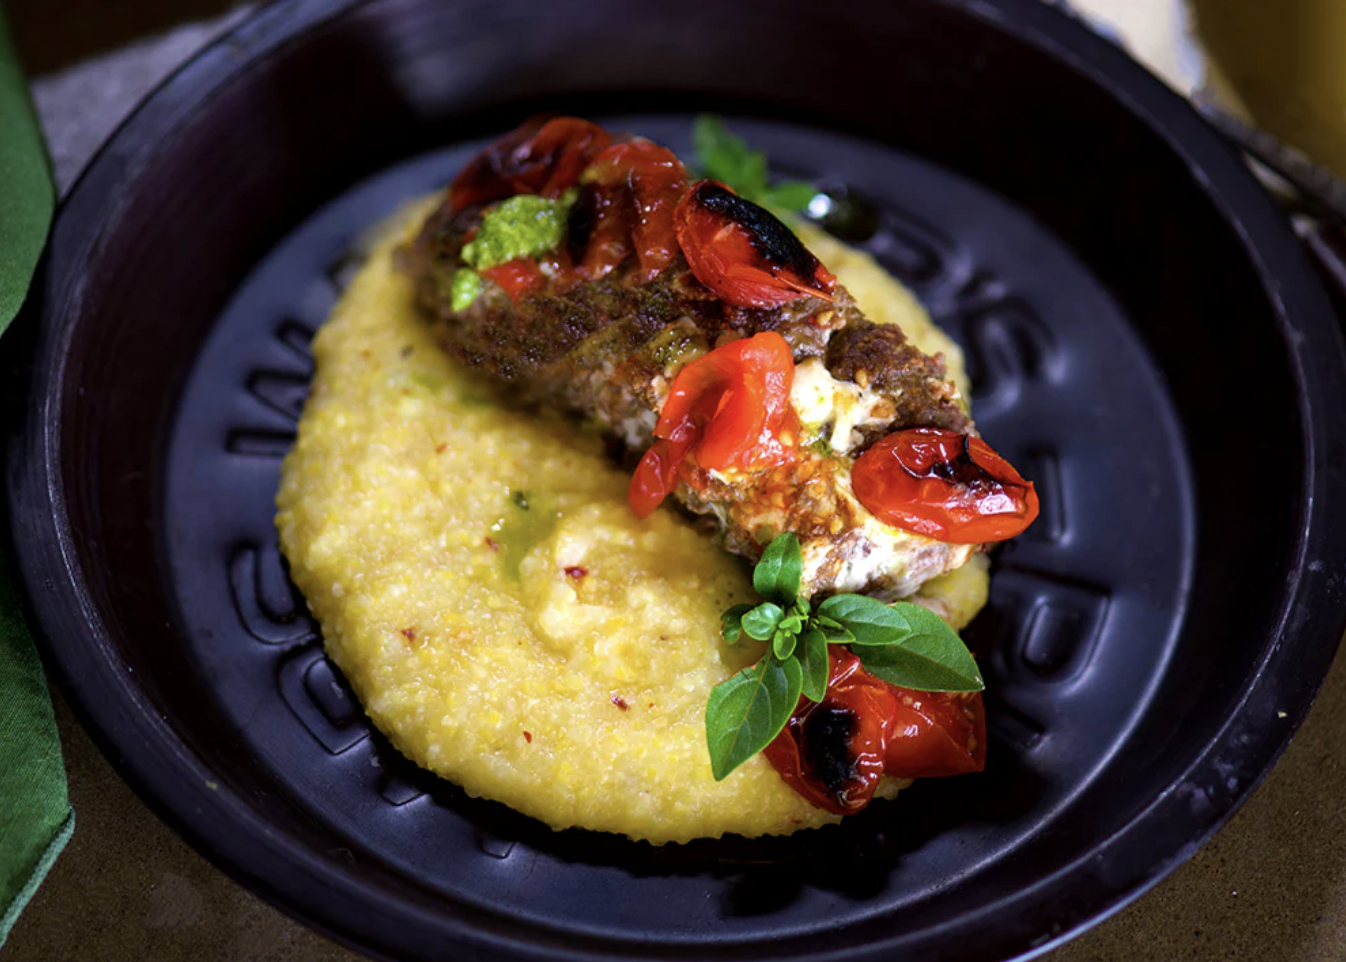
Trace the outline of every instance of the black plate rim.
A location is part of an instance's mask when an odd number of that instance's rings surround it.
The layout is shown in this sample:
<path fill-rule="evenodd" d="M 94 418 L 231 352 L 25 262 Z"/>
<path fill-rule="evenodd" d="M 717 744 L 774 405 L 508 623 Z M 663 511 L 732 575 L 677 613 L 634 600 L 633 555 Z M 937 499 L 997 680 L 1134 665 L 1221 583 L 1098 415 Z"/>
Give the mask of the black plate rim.
<path fill-rule="evenodd" d="M 939 0 L 990 21 L 1063 60 L 1107 89 L 1160 135 L 1195 170 L 1208 197 L 1245 240 L 1293 354 L 1308 463 L 1306 509 L 1297 533 L 1297 560 L 1277 631 L 1236 711 L 1178 782 L 1090 854 L 1035 885 L 1038 897 L 1059 894 L 1057 920 L 1036 937 L 1020 934 L 1000 948 L 1033 958 L 1113 914 L 1152 887 L 1216 832 L 1268 773 L 1312 703 L 1346 625 L 1346 590 L 1325 565 L 1309 566 L 1309 558 L 1346 558 L 1346 510 L 1332 506 L 1346 486 L 1346 443 L 1329 437 L 1325 412 L 1346 410 L 1346 351 L 1329 301 L 1282 216 L 1230 148 L 1188 105 L 1105 40 L 1037 0 Z M 71 327 L 47 311 L 41 319 L 25 425 L 10 436 L 8 503 L 35 629 L 76 712 L 114 766 L 156 813 L 229 875 L 331 937 L 366 952 L 433 951 L 426 939 L 390 943 L 386 924 L 366 924 L 371 895 L 357 875 L 275 842 L 266 825 L 248 817 L 247 805 L 212 786 L 210 765 L 186 749 L 118 665 L 76 562 L 55 460 L 61 429 L 56 410 Z M 121 190 L 133 183 L 150 152 L 199 114 L 226 83 L 320 23 L 349 13 L 365 0 L 276 0 L 191 60 L 147 97 L 85 169 L 60 210 L 28 321 L 48 304 L 81 301 L 83 268 L 98 258 L 98 235 L 84 225 L 115 219 Z M 384 902 L 375 915 L 437 925 L 478 948 L 521 957 L 560 957 L 493 925 L 489 933 L 410 905 Z M 1253 777 L 1229 790 L 1216 768 L 1239 739 L 1240 758 L 1252 759 Z M 1138 873 L 1108 881 L 1092 870 L 1094 862 L 1122 853 Z M 605 944 L 564 951 L 565 957 L 594 958 L 633 952 L 638 946 Z M 1016 912 L 1030 893 L 1022 892 L 978 912 L 976 917 Z M 1214 785 L 1199 813 L 1181 786 Z M 895 946 L 876 942 L 864 956 L 885 957 Z"/>

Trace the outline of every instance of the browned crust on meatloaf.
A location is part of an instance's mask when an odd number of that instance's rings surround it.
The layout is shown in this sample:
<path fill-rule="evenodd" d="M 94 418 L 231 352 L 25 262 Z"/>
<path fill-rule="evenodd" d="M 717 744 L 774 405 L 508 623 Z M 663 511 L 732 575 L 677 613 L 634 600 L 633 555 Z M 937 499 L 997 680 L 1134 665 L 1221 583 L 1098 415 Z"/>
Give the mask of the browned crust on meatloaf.
<path fill-rule="evenodd" d="M 863 437 L 866 444 L 886 431 L 919 425 L 969 431 L 973 426 L 946 377 L 942 360 L 921 354 L 897 327 L 875 325 L 864 317 L 847 291 L 838 286 L 833 302 L 806 296 L 774 309 L 746 308 L 726 304 L 698 282 L 681 256 L 653 281 L 642 282 L 634 258 L 599 280 L 568 285 L 553 283 L 515 304 L 503 290 L 487 280 L 482 295 L 464 311 L 451 309 L 451 278 L 460 267 L 463 242 L 484 213 L 481 206 L 453 212 L 446 203 L 430 216 L 415 242 L 402 252 L 402 264 L 415 277 L 417 296 L 446 351 L 505 385 L 518 403 L 553 406 L 597 421 L 635 446 L 648 445 L 659 403 L 656 379 L 671 377 L 683 364 L 724 343 L 770 330 L 782 334 L 797 360 L 821 356 L 833 376 L 888 395 L 895 413 L 890 424 Z"/>
<path fill-rule="evenodd" d="M 970 419 L 958 400 L 956 389 L 948 379 L 942 356 L 929 357 L 912 345 L 900 329 L 892 325 L 877 325 L 865 320 L 835 331 L 827 346 L 825 364 L 833 377 L 871 389 L 893 400 L 895 407 L 890 423 L 896 427 L 926 426 L 961 432 L 969 430 Z"/>

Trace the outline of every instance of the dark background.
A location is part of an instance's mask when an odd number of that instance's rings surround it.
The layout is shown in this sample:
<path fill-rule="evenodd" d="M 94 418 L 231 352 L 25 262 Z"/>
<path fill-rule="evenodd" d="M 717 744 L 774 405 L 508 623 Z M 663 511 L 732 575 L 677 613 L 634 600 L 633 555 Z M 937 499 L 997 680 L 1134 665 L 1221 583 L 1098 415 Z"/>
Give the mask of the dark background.
<path fill-rule="evenodd" d="M 98 54 L 166 30 L 177 24 L 215 17 L 239 6 L 234 0 L 4 0 L 4 5 L 23 62 L 30 75 L 46 74 Z"/>

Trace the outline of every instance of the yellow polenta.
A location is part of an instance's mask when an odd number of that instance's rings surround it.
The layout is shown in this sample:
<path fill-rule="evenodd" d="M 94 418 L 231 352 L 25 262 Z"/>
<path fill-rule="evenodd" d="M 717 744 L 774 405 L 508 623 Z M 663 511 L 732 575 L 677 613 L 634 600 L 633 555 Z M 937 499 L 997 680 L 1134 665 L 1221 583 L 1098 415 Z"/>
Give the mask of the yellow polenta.
<path fill-rule="evenodd" d="M 704 729 L 704 708 L 712 687 L 760 656 L 754 643 L 730 647 L 719 638 L 719 614 L 731 604 L 754 599 L 745 565 L 665 509 L 638 521 L 625 502 L 628 478 L 604 457 L 600 439 L 565 421 L 507 410 L 495 403 L 493 392 L 439 350 L 414 308 L 411 284 L 391 263 L 397 236 L 379 243 L 315 340 L 316 374 L 295 447 L 284 463 L 276 523 L 292 575 L 323 628 L 326 646 L 377 726 L 410 758 L 477 795 L 498 800 L 558 828 L 581 826 L 663 843 L 707 836 L 784 833 L 837 820 L 790 790 L 760 755 L 717 784 L 711 774 Z M 945 350 L 961 375 L 961 361 L 911 297 L 868 259 L 821 242 L 823 256 L 870 314 L 922 333 L 928 350 Z M 979 563 L 938 579 L 929 602 L 953 621 L 966 621 L 985 600 L 985 568 Z"/>

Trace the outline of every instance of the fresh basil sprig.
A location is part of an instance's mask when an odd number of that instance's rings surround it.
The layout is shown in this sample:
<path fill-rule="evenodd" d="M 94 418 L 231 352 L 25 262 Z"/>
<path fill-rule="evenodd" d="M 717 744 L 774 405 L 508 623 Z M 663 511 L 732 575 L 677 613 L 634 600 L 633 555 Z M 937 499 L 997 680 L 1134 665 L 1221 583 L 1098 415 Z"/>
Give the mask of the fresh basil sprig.
<path fill-rule="evenodd" d="M 702 114 L 693 123 L 693 142 L 701 175 L 722 182 L 746 199 L 762 206 L 791 211 L 804 211 L 818 191 L 813 184 L 795 180 L 778 181 L 774 184 L 768 183 L 766 159 L 763 152 L 750 149 L 744 140 L 728 130 L 719 117 Z"/>
<path fill-rule="evenodd" d="M 796 535 L 787 532 L 773 539 L 753 571 L 754 590 L 765 599 L 758 605 L 737 604 L 722 614 L 722 634 L 729 643 L 737 643 L 744 635 L 770 645 L 761 660 L 713 688 L 706 709 L 707 740 L 714 777 L 719 781 L 774 740 L 796 709 L 801 695 L 815 702 L 825 698 L 829 674 L 828 644 L 846 644 L 870 673 L 896 686 L 918 690 L 966 692 L 981 691 L 985 685 L 972 655 L 946 621 L 920 605 L 901 601 L 892 605 L 855 594 L 832 595 L 816 606 L 799 597 L 803 566 L 801 548 Z"/>

